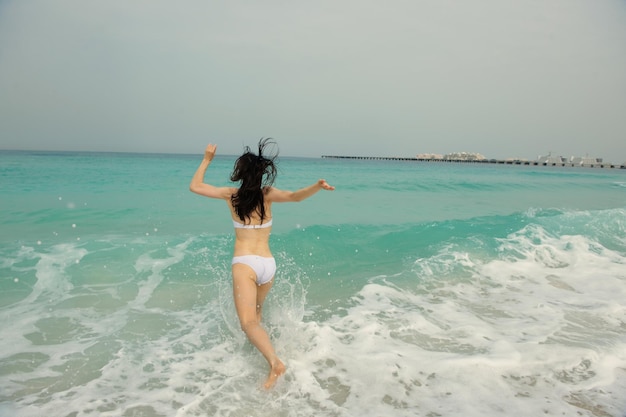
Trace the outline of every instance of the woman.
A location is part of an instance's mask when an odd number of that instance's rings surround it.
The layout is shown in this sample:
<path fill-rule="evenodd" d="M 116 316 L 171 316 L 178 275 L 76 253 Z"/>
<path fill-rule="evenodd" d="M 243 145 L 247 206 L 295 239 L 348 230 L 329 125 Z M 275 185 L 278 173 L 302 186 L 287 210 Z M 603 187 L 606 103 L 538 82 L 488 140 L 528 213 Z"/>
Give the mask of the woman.
<path fill-rule="evenodd" d="M 275 161 L 276 155 L 267 158 L 263 153 L 267 146 L 274 143 L 267 139 L 262 139 L 259 143 L 257 156 L 247 146 L 244 153 L 236 161 L 230 179 L 234 182 L 240 182 L 240 187 L 217 187 L 204 182 L 205 173 L 216 152 L 216 145 L 210 144 L 206 148 L 203 159 L 190 183 L 190 191 L 207 197 L 225 200 L 230 210 L 235 230 L 235 240 L 232 264 L 233 290 L 234 301 L 241 327 L 250 341 L 264 356 L 270 367 L 270 371 L 263 387 L 269 388 L 274 385 L 278 377 L 285 372 L 285 366 L 277 356 L 267 333 L 260 323 L 263 303 L 272 286 L 276 268 L 276 264 L 269 247 L 269 238 L 273 219 L 272 214 L 272 203 L 293 202 L 301 201 L 315 194 L 320 190 L 335 190 L 323 178 L 310 186 L 294 191 L 283 191 L 272 186 L 277 173 Z"/>

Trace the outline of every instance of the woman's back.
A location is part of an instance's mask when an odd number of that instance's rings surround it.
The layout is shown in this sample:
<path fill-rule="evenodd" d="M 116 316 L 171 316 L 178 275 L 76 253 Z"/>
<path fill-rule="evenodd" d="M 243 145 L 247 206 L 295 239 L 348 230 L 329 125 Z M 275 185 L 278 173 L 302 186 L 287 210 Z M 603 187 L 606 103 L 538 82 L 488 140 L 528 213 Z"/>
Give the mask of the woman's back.
<path fill-rule="evenodd" d="M 243 223 L 239 220 L 231 201 L 227 201 L 231 214 L 235 231 L 235 235 L 234 256 L 238 256 L 252 254 L 262 256 L 271 256 L 271 252 L 269 246 L 269 239 L 273 221 L 271 211 L 271 202 L 264 202 L 265 210 L 265 217 L 262 222 L 258 210 L 254 213 Z"/>

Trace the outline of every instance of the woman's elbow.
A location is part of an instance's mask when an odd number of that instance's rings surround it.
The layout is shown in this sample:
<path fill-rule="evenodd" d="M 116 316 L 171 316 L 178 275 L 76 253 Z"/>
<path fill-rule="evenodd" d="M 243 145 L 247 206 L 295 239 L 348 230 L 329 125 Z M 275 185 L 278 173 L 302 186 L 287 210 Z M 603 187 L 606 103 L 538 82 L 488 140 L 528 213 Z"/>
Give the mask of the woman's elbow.
<path fill-rule="evenodd" d="M 190 191 L 197 194 L 199 193 L 199 188 L 197 184 L 191 183 L 190 183 L 189 187 L 189 191 Z"/>

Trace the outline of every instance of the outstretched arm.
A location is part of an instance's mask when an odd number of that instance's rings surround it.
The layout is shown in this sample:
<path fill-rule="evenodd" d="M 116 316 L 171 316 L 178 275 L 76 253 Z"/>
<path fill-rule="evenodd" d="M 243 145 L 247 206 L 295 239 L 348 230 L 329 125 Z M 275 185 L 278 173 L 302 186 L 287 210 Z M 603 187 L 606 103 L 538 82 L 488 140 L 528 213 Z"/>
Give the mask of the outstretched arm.
<path fill-rule="evenodd" d="M 268 199 L 273 202 L 298 202 L 310 197 L 322 189 L 332 191 L 336 188 L 328 184 L 325 179 L 320 179 L 315 183 L 307 187 L 305 187 L 296 191 L 286 191 L 277 189 L 273 187 L 270 190 L 267 195 Z"/>
<path fill-rule="evenodd" d="M 232 189 L 228 187 L 217 187 L 204 182 L 204 177 L 207 169 L 215 155 L 217 145 L 209 144 L 205 150 L 204 156 L 202 161 L 191 180 L 189 190 L 197 194 L 212 198 L 223 199 L 228 199 L 232 194 Z"/>

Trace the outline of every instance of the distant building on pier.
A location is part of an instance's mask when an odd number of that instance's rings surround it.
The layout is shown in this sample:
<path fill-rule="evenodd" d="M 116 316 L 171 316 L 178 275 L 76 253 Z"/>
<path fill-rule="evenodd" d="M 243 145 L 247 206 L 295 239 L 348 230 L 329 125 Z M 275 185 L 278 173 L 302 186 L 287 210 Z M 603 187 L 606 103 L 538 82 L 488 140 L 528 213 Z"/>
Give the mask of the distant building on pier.
<path fill-rule="evenodd" d="M 603 158 L 591 157 L 587 156 L 583 157 L 578 157 L 572 156 L 568 158 L 561 156 L 554 156 L 550 153 L 545 156 L 541 156 L 541 155 L 537 157 L 537 162 L 544 165 L 563 166 L 569 166 L 576 167 L 574 166 L 589 167 L 596 167 L 611 166 L 612 164 L 603 162 Z"/>
<path fill-rule="evenodd" d="M 549 153 L 548 155 L 544 156 L 539 155 L 537 158 L 537 162 L 541 164 L 552 165 L 561 165 L 566 163 L 567 159 L 561 156 L 556 156 Z"/>
<path fill-rule="evenodd" d="M 484 161 L 487 159 L 482 154 L 478 153 L 458 152 L 453 153 L 449 153 L 444 155 L 443 159 L 453 161 Z"/>
<path fill-rule="evenodd" d="M 416 157 L 417 159 L 426 160 L 443 160 L 444 158 L 445 157 L 441 154 L 423 153 L 421 154 L 417 154 Z"/>

